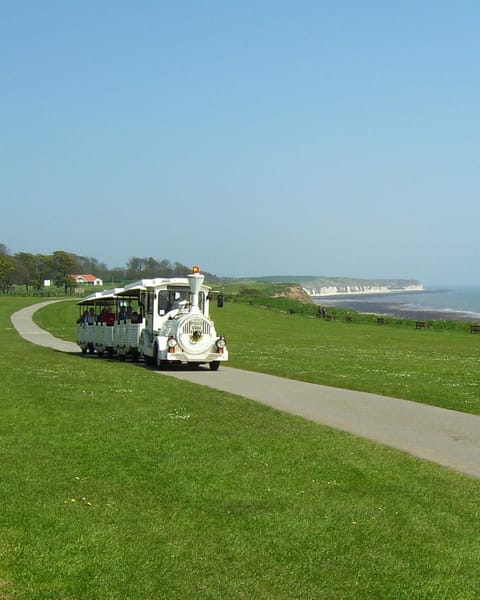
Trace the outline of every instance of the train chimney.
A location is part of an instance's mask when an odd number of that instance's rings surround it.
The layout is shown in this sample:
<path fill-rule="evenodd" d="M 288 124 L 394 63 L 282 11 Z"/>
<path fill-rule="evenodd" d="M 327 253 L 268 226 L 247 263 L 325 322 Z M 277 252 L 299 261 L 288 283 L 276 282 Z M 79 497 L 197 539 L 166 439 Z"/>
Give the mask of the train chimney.
<path fill-rule="evenodd" d="M 193 267 L 193 272 L 188 275 L 188 279 L 192 295 L 192 302 L 191 313 L 200 313 L 199 304 L 199 294 L 200 290 L 205 278 L 199 271 L 199 267 Z"/>

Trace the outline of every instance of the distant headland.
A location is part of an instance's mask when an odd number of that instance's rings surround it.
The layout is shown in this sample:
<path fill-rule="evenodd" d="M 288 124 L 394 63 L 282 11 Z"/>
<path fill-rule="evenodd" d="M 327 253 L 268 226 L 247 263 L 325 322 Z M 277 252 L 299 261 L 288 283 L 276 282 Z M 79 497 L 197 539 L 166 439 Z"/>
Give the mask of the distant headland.
<path fill-rule="evenodd" d="M 331 280 L 321 279 L 311 282 L 308 286 L 302 283 L 302 286 L 311 297 L 323 297 L 342 296 L 384 294 L 394 294 L 412 292 L 420 292 L 425 291 L 423 284 L 414 280 L 367 280 L 343 279 L 339 281 Z"/>
<path fill-rule="evenodd" d="M 272 276 L 268 277 L 257 278 L 257 280 L 268 281 L 278 283 L 284 282 L 297 283 L 311 298 L 324 297 L 352 296 L 357 295 L 395 294 L 411 292 L 424 292 L 425 288 L 420 281 L 413 279 L 373 279 L 338 277 L 316 276 Z"/>

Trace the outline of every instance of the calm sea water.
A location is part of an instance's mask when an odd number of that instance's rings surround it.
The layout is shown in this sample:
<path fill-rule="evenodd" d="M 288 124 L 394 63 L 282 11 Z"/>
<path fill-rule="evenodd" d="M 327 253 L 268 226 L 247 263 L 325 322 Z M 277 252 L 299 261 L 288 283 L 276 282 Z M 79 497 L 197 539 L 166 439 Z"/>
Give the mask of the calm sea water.
<path fill-rule="evenodd" d="M 437 311 L 445 313 L 445 318 L 448 319 L 448 313 L 462 313 L 476 319 L 480 319 L 480 286 L 456 287 L 443 286 L 427 288 L 425 292 L 417 292 L 393 294 L 381 294 L 362 296 L 357 296 L 353 298 L 317 298 L 316 300 L 319 304 L 345 306 L 362 311 L 362 304 L 370 303 L 390 305 L 399 305 L 405 309 L 424 311 Z"/>

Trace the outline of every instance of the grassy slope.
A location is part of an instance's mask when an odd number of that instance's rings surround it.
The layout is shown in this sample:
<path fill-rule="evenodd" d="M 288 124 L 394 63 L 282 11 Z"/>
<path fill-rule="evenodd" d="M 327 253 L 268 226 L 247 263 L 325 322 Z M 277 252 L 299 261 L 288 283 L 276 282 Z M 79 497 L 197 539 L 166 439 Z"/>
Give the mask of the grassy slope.
<path fill-rule="evenodd" d="M 7 322 L 12 303 L 0 302 L 1 352 L 11 358 L 0 363 L 2 386 L 0 430 L 2 469 L 0 532 L 0 595 L 21 598 L 130 598 L 300 598 L 476 598 L 480 589 L 478 575 L 480 523 L 478 517 L 480 483 L 392 450 L 275 411 L 243 399 L 160 376 L 141 367 L 101 360 L 64 355 L 34 346 L 18 338 Z M 227 322 L 232 313 L 226 310 L 216 320 Z M 232 332 L 232 350 L 242 342 Z M 237 330 L 243 313 L 235 312 Z"/>
<path fill-rule="evenodd" d="M 480 359 L 480 337 L 463 331 L 417 330 L 405 327 L 380 326 L 375 323 L 357 323 L 333 322 L 296 315 L 281 314 L 253 306 L 238 304 L 227 304 L 225 309 L 215 311 L 215 320 L 219 329 L 226 332 L 231 352 L 230 365 L 332 386 L 378 393 L 473 413 L 480 414 L 480 379 L 478 375 Z"/>
<path fill-rule="evenodd" d="M 218 331 L 227 337 L 231 354 L 230 365 L 236 367 L 338 387 L 378 393 L 472 413 L 480 414 L 480 380 L 478 373 L 480 358 L 480 336 L 470 334 L 465 330 L 415 330 L 411 323 L 409 327 L 380 326 L 373 322 L 361 323 L 330 322 L 295 314 L 291 315 L 246 304 L 226 303 L 223 309 L 213 308 L 213 314 Z M 37 321 L 59 337 L 74 340 L 76 308 L 72 303 L 66 302 L 52 306 L 37 313 Z"/>

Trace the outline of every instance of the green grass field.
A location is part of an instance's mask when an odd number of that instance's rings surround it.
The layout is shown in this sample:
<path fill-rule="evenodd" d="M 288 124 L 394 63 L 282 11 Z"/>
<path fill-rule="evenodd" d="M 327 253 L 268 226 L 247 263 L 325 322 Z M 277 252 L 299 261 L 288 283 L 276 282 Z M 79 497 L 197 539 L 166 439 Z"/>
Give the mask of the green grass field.
<path fill-rule="evenodd" d="M 262 406 L 247 400 L 160 375 L 136 365 L 59 353 L 21 341 L 10 325 L 9 314 L 29 299 L 1 298 L 0 303 L 1 393 L 0 446 L 2 454 L 0 533 L 0 598 L 5 599 L 263 599 L 371 598 L 472 599 L 479 596 L 480 482 L 393 450 Z M 334 385 L 409 397 L 429 403 L 451 402 L 452 407 L 478 413 L 478 386 L 472 376 L 478 363 L 479 339 L 462 333 L 397 330 L 357 324 L 330 323 L 229 303 L 214 314 L 219 330 L 229 338 L 232 365 Z M 61 337 L 73 339 L 75 311 L 70 302 L 42 310 L 37 320 Z"/>
<path fill-rule="evenodd" d="M 290 314 L 241 303 L 226 303 L 224 309 L 213 308 L 213 315 L 218 331 L 227 337 L 230 351 L 230 366 L 337 387 L 377 393 L 472 413 L 480 414 L 480 335 L 471 335 L 467 329 L 441 329 L 415 330 L 412 321 L 406 326 L 379 326 L 374 321 L 354 323 L 339 321 L 331 322 L 298 314 Z M 59 337 L 74 341 L 75 333 L 76 305 L 70 301 L 50 306 L 36 314 L 37 322 Z"/>
<path fill-rule="evenodd" d="M 215 319 L 220 329 L 226 331 L 232 356 L 230 365 L 238 367 L 331 386 L 377 393 L 472 413 L 480 414 L 480 337 L 461 330 L 415 330 L 412 323 L 410 327 L 380 326 L 375 323 L 347 323 L 339 321 L 332 322 L 271 311 L 254 306 L 231 304 L 215 312 Z"/>

